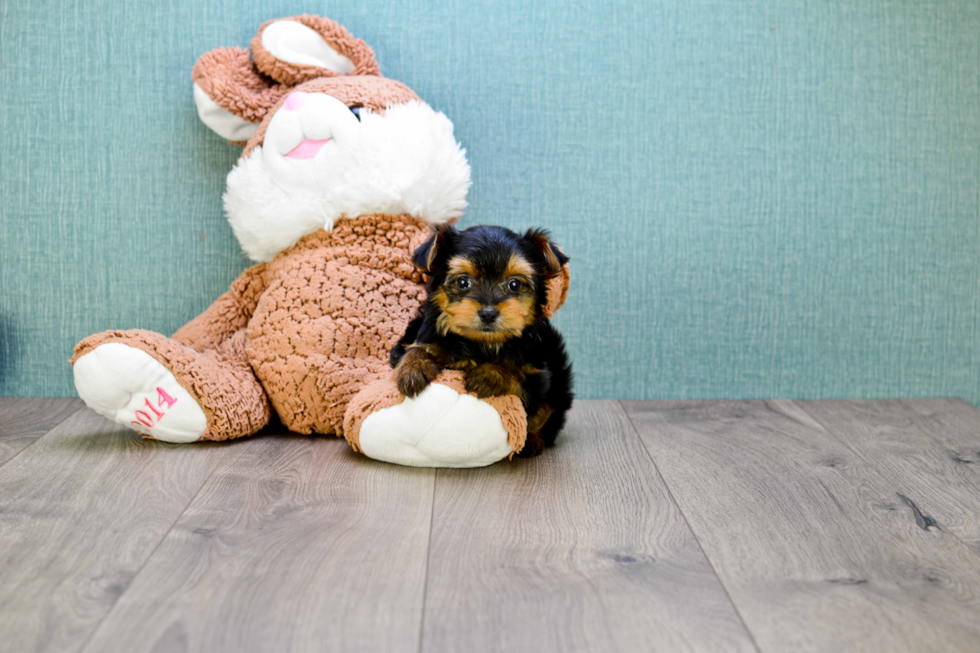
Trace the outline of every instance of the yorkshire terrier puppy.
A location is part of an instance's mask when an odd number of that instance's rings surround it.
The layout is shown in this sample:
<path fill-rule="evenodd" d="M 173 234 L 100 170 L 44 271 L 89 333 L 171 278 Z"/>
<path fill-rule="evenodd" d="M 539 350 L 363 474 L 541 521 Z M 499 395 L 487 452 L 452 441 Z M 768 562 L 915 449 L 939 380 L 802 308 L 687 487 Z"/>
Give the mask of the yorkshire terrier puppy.
<path fill-rule="evenodd" d="M 546 281 L 558 275 L 567 258 L 549 239 L 546 232 L 532 229 L 522 236 L 502 227 L 477 226 L 461 231 L 443 226 L 413 254 L 413 262 L 432 279 L 427 286 L 428 297 L 389 357 L 399 390 L 408 397 L 416 397 L 445 369 L 464 370 L 466 389 L 482 397 L 516 394 L 522 400 L 528 415 L 527 441 L 519 456 L 535 456 L 554 443 L 572 403 L 572 373 L 562 337 L 552 326 L 543 311 L 546 301 Z"/>

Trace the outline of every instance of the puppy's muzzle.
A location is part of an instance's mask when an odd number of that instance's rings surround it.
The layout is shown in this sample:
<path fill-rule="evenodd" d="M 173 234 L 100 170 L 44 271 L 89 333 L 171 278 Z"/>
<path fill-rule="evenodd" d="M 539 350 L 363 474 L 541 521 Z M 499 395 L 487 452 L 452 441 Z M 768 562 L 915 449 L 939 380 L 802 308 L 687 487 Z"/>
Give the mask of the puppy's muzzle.
<path fill-rule="evenodd" d="M 478 312 L 478 316 L 484 325 L 491 325 L 496 321 L 500 314 L 499 310 L 495 307 L 491 306 L 483 306 Z"/>

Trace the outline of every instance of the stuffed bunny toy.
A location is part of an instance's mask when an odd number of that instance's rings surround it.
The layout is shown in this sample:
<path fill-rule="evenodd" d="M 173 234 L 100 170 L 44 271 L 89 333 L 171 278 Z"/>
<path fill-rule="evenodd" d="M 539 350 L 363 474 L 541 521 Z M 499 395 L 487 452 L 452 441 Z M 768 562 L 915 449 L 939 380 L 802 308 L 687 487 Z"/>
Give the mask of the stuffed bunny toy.
<path fill-rule="evenodd" d="M 192 72 L 194 98 L 202 121 L 217 134 L 245 148 L 228 177 L 223 206 L 236 237 L 255 265 L 245 270 L 224 295 L 169 338 L 147 330 L 107 331 L 81 340 L 71 360 L 79 396 L 99 414 L 157 440 L 178 443 L 232 439 L 257 433 L 276 415 L 291 432 L 343 435 L 355 449 L 375 458 L 410 466 L 482 467 L 519 451 L 527 431 L 523 406 L 515 396 L 481 399 L 466 393 L 460 372 L 445 372 L 417 398 L 407 399 L 397 392 L 388 361 L 389 352 L 424 299 L 423 277 L 411 260 L 411 252 L 428 238 L 432 226 L 457 221 L 465 208 L 471 173 L 464 152 L 454 138 L 452 123 L 402 83 L 382 77 L 372 49 L 330 19 L 303 15 L 266 22 L 247 48 L 219 48 L 200 57 Z M 563 304 L 569 279 L 567 267 L 549 288 L 549 312 Z"/>

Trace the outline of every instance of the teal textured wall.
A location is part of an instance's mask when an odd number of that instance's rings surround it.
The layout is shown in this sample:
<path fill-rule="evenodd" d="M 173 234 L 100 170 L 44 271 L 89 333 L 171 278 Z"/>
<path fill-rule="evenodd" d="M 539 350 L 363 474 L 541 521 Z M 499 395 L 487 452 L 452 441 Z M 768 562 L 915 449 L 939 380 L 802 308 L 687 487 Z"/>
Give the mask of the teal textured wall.
<path fill-rule="evenodd" d="M 220 45 L 246 45 L 263 20 L 307 11 L 332 16 L 375 48 L 384 73 L 405 82 L 454 121 L 475 173 L 467 224 L 489 222 L 518 227 L 546 225 L 573 258 L 574 284 L 569 303 L 557 318 L 577 364 L 580 397 L 816 397 L 949 395 L 980 399 L 980 3 L 924 0 L 670 1 L 666 2 L 526 0 L 442 3 L 376 0 L 337 3 L 174 0 L 170 2 L 5 0 L 0 11 L 0 394 L 71 395 L 73 390 L 68 360 L 74 341 L 101 329 L 142 327 L 169 333 L 203 309 L 247 265 L 221 213 L 220 192 L 238 153 L 197 121 L 188 77 L 197 55 Z"/>

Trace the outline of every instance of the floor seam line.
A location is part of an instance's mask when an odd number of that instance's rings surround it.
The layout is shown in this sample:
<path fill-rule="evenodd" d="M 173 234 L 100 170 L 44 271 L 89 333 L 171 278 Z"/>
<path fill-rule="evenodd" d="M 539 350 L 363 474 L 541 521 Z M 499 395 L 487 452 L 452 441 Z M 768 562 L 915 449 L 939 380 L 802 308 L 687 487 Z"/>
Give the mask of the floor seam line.
<path fill-rule="evenodd" d="M 437 481 L 440 469 L 435 467 L 433 470 L 432 491 L 432 498 L 430 506 L 430 515 L 428 539 L 427 539 L 425 572 L 423 584 L 423 597 L 419 630 L 418 653 L 422 653 L 423 647 L 425 618 L 428 592 L 428 585 L 431 554 L 432 538 L 434 527 L 434 510 Z"/>
<path fill-rule="evenodd" d="M 623 404 L 623 400 L 615 400 L 626 417 L 639 442 L 649 459 L 666 490 L 670 499 L 676 507 L 696 542 L 701 553 L 718 582 L 755 649 L 760 653 L 762 650 L 754 634 L 748 625 L 711 559 L 707 554 L 695 530 L 675 496 L 666 479 L 660 471 L 657 463 L 638 430 L 629 412 Z"/>

